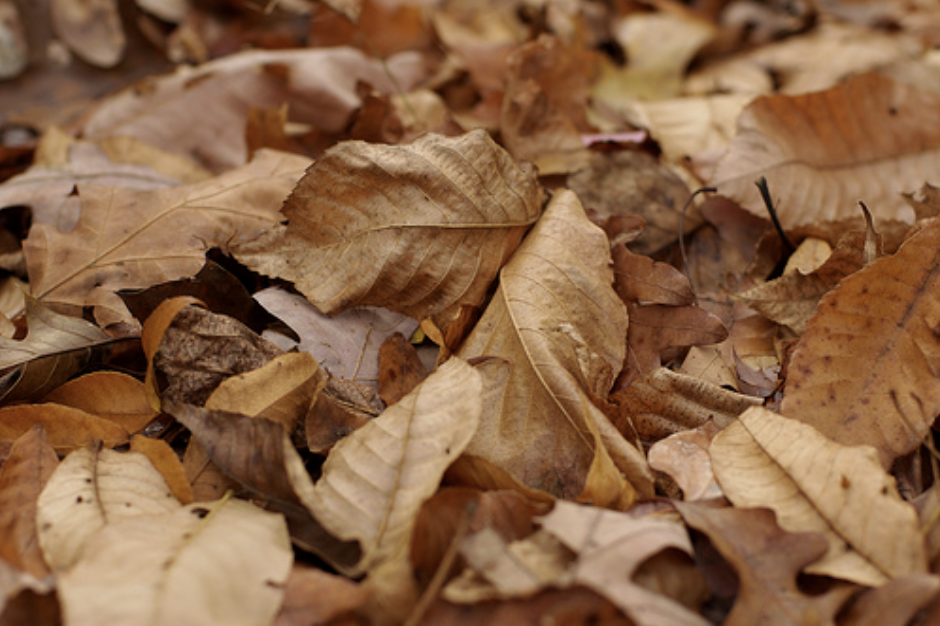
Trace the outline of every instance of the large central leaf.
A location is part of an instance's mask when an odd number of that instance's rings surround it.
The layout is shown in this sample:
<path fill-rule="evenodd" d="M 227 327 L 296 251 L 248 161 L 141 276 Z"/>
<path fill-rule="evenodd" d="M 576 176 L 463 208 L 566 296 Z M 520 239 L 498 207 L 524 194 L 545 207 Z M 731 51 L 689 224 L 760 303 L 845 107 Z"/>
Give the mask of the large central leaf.
<path fill-rule="evenodd" d="M 500 405 L 486 408 L 481 426 L 466 452 L 498 465 L 528 485 L 565 498 L 583 497 L 606 504 L 621 502 L 630 486 L 622 482 L 621 471 L 641 493 L 650 489 L 649 472 L 642 454 L 619 435 L 593 401 L 605 396 L 624 359 L 627 324 L 626 308 L 613 290 L 609 248 L 605 234 L 588 220 L 575 193 L 565 190 L 554 197 L 543 216 L 500 275 L 500 286 L 485 314 L 458 353 L 465 358 L 487 355 L 504 358 L 511 363 L 510 379 Z"/>
<path fill-rule="evenodd" d="M 290 220 L 235 251 L 239 260 L 257 271 L 290 281 L 324 313 L 335 313 L 357 305 L 382 306 L 420 319 L 456 311 L 462 305 L 480 305 L 492 280 L 541 211 L 541 194 L 534 170 L 520 166 L 481 130 L 454 139 L 429 134 L 406 146 L 385 146 L 348 141 L 330 150 L 309 169 L 281 211 Z"/>

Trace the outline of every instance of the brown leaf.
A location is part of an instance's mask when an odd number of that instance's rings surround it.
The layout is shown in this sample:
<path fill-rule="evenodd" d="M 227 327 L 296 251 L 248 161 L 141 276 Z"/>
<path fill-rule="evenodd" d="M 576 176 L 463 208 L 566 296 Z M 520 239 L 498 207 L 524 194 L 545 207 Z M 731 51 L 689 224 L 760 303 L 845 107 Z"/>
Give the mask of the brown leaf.
<path fill-rule="evenodd" d="M 675 506 L 689 525 L 706 534 L 720 553 L 731 563 L 738 575 L 740 589 L 733 608 L 724 623 L 728 626 L 749 626 L 755 624 L 770 626 L 816 623 L 834 623 L 835 615 L 856 587 L 841 583 L 823 595 L 807 595 L 797 586 L 797 576 L 805 566 L 819 559 L 827 550 L 826 540 L 818 534 L 785 532 L 777 524 L 773 511 L 765 509 L 721 508 L 675 501 Z"/>
<path fill-rule="evenodd" d="M 937 341 L 936 322 L 940 309 L 936 294 L 940 283 L 940 221 L 929 221 L 904 243 L 895 255 L 878 260 L 847 278 L 820 301 L 818 314 L 811 320 L 791 359 L 782 409 L 783 414 L 814 426 L 827 437 L 844 445 L 868 444 L 877 448 L 886 467 L 895 458 L 918 447 L 940 409 L 940 384 L 936 381 L 940 365 L 940 346 Z"/>
<path fill-rule="evenodd" d="M 82 369 L 89 360 L 93 348 L 111 343 L 113 338 L 96 326 L 79 318 L 59 314 L 43 306 L 34 298 L 26 296 L 26 320 L 29 330 L 22 342 L 0 337 L 0 370 L 6 371 L 3 382 L 1 399 L 8 401 L 37 398 L 56 388 Z"/>
<path fill-rule="evenodd" d="M 77 55 L 85 61 L 98 67 L 109 68 L 118 64 L 123 57 L 126 41 L 119 13 L 117 0 L 51 0 L 50 5 L 52 23 L 58 37 Z"/>
<path fill-rule="evenodd" d="M 102 418 L 120 425 L 132 434 L 142 431 L 158 414 L 149 404 L 144 384 L 129 375 L 116 372 L 102 371 L 91 373 L 69 381 L 45 396 L 42 402 L 71 407 Z"/>
<path fill-rule="evenodd" d="M 900 194 L 915 189 L 930 179 L 937 166 L 940 145 L 939 96 L 875 74 L 862 74 L 824 91 L 795 96 L 777 95 L 757 99 L 739 116 L 738 133 L 714 175 L 711 185 L 757 215 L 765 211 L 754 181 L 764 175 L 777 202 L 777 213 L 785 229 L 816 221 L 835 220 L 856 215 L 856 202 L 863 199 L 878 219 L 912 220 L 913 213 Z"/>
<path fill-rule="evenodd" d="M 298 156 L 263 151 L 249 164 L 202 183 L 152 191 L 141 191 L 88 185 L 79 188 L 82 210 L 78 225 L 70 232 L 61 232 L 49 225 L 36 225 L 24 243 L 32 292 L 40 300 L 80 306 L 95 305 L 100 322 L 107 324 L 128 318 L 126 308 L 113 291 L 143 287 L 196 274 L 204 266 L 206 250 L 214 246 L 227 250 L 232 243 L 250 239 L 277 220 L 277 209 L 309 161 Z"/>
<path fill-rule="evenodd" d="M 903 626 L 924 619 L 920 623 L 929 624 L 934 620 L 922 611 L 929 606 L 936 606 L 936 595 L 940 588 L 940 579 L 936 575 L 914 574 L 892 580 L 880 587 L 868 590 L 859 597 L 844 614 L 839 623 L 845 626 Z"/>
<path fill-rule="evenodd" d="M 687 502 L 698 500 L 721 497 L 723 493 L 715 480 L 708 451 L 712 440 L 719 431 L 718 425 L 710 421 L 701 426 L 675 433 L 657 442 L 649 449 L 648 457 L 651 468 L 669 475 L 683 492 L 683 500 Z"/>
<path fill-rule="evenodd" d="M 395 333 L 387 338 L 382 344 L 379 355 L 379 393 L 386 405 L 392 405 L 410 392 L 427 377 L 428 373 L 417 352 L 413 345 L 400 333 Z"/>
<path fill-rule="evenodd" d="M 49 439 L 57 453 L 64 454 L 100 440 L 105 447 L 112 447 L 126 442 L 131 436 L 123 426 L 111 421 L 70 407 L 53 404 L 31 404 L 5 407 L 0 410 L 0 456 L 5 456 L 13 442 L 36 425 L 43 425 Z"/>
<path fill-rule="evenodd" d="M 58 464 L 58 458 L 42 426 L 35 426 L 16 441 L 0 471 L 0 538 L 0 558 L 20 570 L 41 579 L 51 573 L 39 548 L 36 521 L 36 500 Z"/>
<path fill-rule="evenodd" d="M 194 500 L 192 487 L 187 479 L 185 470 L 178 456 L 166 441 L 142 436 L 136 435 L 130 440 L 130 451 L 139 452 L 145 455 L 164 478 L 176 499 L 183 505 L 189 504 Z"/>
<path fill-rule="evenodd" d="M 726 496 L 738 507 L 769 507 L 776 512 L 779 525 L 790 532 L 819 532 L 827 539 L 828 550 L 824 557 L 806 570 L 869 585 L 879 585 L 892 578 L 926 572 L 925 548 L 916 513 L 898 494 L 894 479 L 881 468 L 875 450 L 870 447 L 846 447 L 830 441 L 810 426 L 778 415 L 761 407 L 751 407 L 713 440 L 710 450 L 713 470 Z"/>
<path fill-rule="evenodd" d="M 283 353 L 280 349 L 264 340 L 239 322 L 229 317 L 212 313 L 198 306 L 186 306 L 174 316 L 152 360 L 156 374 L 165 378 L 167 385 L 162 391 L 163 401 L 181 402 L 202 405 L 226 378 L 258 369 Z"/>
<path fill-rule="evenodd" d="M 454 139 L 427 134 L 408 146 L 386 146 L 347 141 L 331 149 L 310 168 L 286 203 L 282 213 L 289 220 L 236 250 L 237 259 L 263 274 L 290 280 L 324 313 L 336 313 L 358 305 L 379 305 L 420 319 L 439 315 L 447 321 L 463 304 L 480 305 L 498 271 L 540 213 L 541 193 L 533 170 L 518 165 L 483 131 L 476 131 Z"/>
<path fill-rule="evenodd" d="M 628 505 L 636 493 L 651 494 L 651 476 L 641 452 L 625 441 L 593 402 L 605 396 L 623 360 L 626 317 L 623 305 L 613 290 L 607 241 L 602 231 L 588 221 L 576 196 L 568 190 L 556 194 L 543 216 L 500 274 L 500 286 L 483 316 L 458 353 L 463 357 L 496 356 L 512 363 L 506 394 L 489 402 L 480 427 L 466 452 L 492 462 L 527 485 L 561 497 L 590 499 L 598 503 Z"/>
<path fill-rule="evenodd" d="M 695 303 L 695 295 L 687 278 L 677 269 L 669 264 L 655 261 L 649 257 L 636 254 L 623 245 L 617 245 L 612 248 L 614 271 L 614 288 L 625 303 L 654 303 L 673 306 L 687 306 Z"/>
<path fill-rule="evenodd" d="M 344 617 L 351 619 L 352 613 L 364 605 L 369 594 L 361 585 L 346 578 L 331 574 L 319 569 L 295 564 L 285 584 L 284 597 L 283 602 L 272 626 L 307 626 L 332 623 Z"/>
<path fill-rule="evenodd" d="M 305 425 L 305 438 L 309 451 L 324 455 L 339 441 L 367 423 L 381 412 L 381 402 L 370 388 L 348 381 L 330 378 L 322 393 L 318 395 L 314 406 L 308 415 Z"/>

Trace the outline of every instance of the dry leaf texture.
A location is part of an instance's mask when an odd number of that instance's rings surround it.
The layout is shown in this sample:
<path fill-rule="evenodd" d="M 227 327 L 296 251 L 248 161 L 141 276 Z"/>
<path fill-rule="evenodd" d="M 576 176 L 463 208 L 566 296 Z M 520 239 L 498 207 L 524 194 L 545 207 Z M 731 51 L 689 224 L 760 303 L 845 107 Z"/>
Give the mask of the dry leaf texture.
<path fill-rule="evenodd" d="M 314 515 L 332 534 L 341 539 L 359 541 L 364 555 L 354 571 L 361 572 L 400 555 L 408 546 L 412 529 L 421 504 L 435 493 L 445 470 L 462 452 L 477 428 L 482 408 L 482 381 L 479 373 L 460 359 L 453 358 L 439 368 L 411 393 L 373 420 L 338 443 L 331 451 L 312 495 L 305 503 Z"/>
<path fill-rule="evenodd" d="M 310 168 L 291 195 L 282 211 L 288 221 L 235 250 L 238 260 L 264 274 L 293 281 L 298 289 L 324 313 L 336 313 L 357 305 L 379 305 L 420 319 L 441 314 L 446 321 L 464 305 L 479 306 L 502 264 L 508 259 L 531 224 L 540 216 L 541 194 L 534 170 L 519 165 L 483 131 L 475 131 L 454 139 L 428 134 L 407 146 L 387 146 L 347 141 L 330 150 Z"/>
<path fill-rule="evenodd" d="M 820 301 L 818 314 L 811 320 L 792 357 L 782 409 L 783 414 L 809 424 L 833 440 L 845 445 L 869 444 L 877 448 L 886 467 L 895 458 L 918 447 L 940 410 L 940 344 L 938 340 L 940 301 L 940 220 L 926 222 L 893 256 L 880 259 L 847 278 Z"/>
<path fill-rule="evenodd" d="M 576 498 L 584 492 L 589 469 L 599 456 L 598 468 L 606 472 L 623 472 L 641 493 L 650 490 L 650 475 L 642 454 L 620 436 L 593 402 L 605 396 L 624 359 L 627 319 L 624 305 L 613 290 L 609 248 L 604 233 L 587 219 L 575 193 L 563 190 L 552 199 L 543 216 L 500 275 L 500 286 L 483 316 L 458 353 L 463 357 L 496 356 L 511 362 L 509 380 L 503 400 L 488 409 L 468 451 L 504 469 L 525 484 L 561 497 Z"/>
<path fill-rule="evenodd" d="M 35 225 L 24 244 L 32 294 L 41 300 L 80 306 L 102 304 L 113 311 L 106 321 L 111 322 L 129 317 L 123 304 L 112 292 L 122 289 L 140 288 L 196 274 L 205 263 L 205 251 L 214 246 L 226 249 L 231 243 L 248 240 L 276 222 L 279 206 L 310 161 L 295 155 L 263 151 L 249 164 L 199 184 L 154 191 L 142 191 L 92 186 L 79 187 L 83 210 L 78 225 L 67 234 L 47 225 Z"/>
<path fill-rule="evenodd" d="M 876 218 L 912 221 L 914 212 L 904 201 L 900 193 L 913 191 L 932 178 L 940 163 L 940 96 L 873 74 L 863 74 L 825 91 L 796 96 L 777 95 L 759 98 L 746 108 L 738 120 L 738 133 L 716 171 L 711 185 L 756 214 L 767 214 L 753 181 L 764 175 L 778 204 L 777 211 L 782 225 L 787 228 L 818 221 L 833 220 L 857 216 L 856 202 L 863 200 Z"/>
<path fill-rule="evenodd" d="M 900 498 L 893 478 L 882 469 L 873 448 L 842 446 L 827 439 L 811 427 L 781 416 L 761 407 L 751 407 L 714 439 L 710 448 L 713 470 L 724 493 L 736 507 L 767 507 L 776 511 L 780 527 L 791 532 L 820 532 L 826 537 L 829 547 L 825 557 L 807 570 L 868 585 L 879 585 L 891 578 L 927 571 L 924 543 L 915 509 Z"/>

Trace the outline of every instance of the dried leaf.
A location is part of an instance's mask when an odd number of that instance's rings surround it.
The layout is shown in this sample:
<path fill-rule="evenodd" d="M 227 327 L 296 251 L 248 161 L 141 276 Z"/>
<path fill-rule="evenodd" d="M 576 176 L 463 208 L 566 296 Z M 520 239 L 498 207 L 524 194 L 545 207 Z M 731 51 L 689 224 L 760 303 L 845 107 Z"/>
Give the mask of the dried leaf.
<path fill-rule="evenodd" d="M 319 624 L 327 624 L 345 617 L 349 619 L 353 612 L 364 605 L 368 597 L 368 592 L 360 585 L 346 578 L 331 574 L 319 569 L 295 564 L 285 584 L 283 603 L 272 626 L 309 626 Z"/>
<path fill-rule="evenodd" d="M 895 458 L 916 448 L 927 434 L 940 408 L 940 349 L 937 342 L 936 321 L 940 311 L 937 295 L 940 282 L 940 221 L 929 221 L 905 242 L 895 255 L 875 261 L 846 279 L 821 300 L 818 314 L 811 320 L 791 359 L 782 409 L 783 414 L 809 424 L 833 440 L 845 445 L 867 444 L 876 447 L 886 467 Z"/>
<path fill-rule="evenodd" d="M 317 519 L 338 539 L 359 541 L 363 551 L 362 559 L 348 572 L 363 572 L 385 561 L 393 560 L 408 548 L 412 529 L 421 504 L 437 490 L 442 475 L 451 462 L 462 453 L 477 427 L 482 406 L 482 383 L 480 375 L 462 360 L 454 358 L 440 367 L 410 394 L 376 418 L 338 443 L 332 450 L 323 468 L 323 474 L 306 504 Z"/>
<path fill-rule="evenodd" d="M 400 333 L 395 333 L 387 338 L 382 344 L 379 355 L 379 393 L 385 405 L 392 405 L 408 394 L 427 377 L 428 373 L 427 369 L 422 362 L 415 347 Z"/>
<path fill-rule="evenodd" d="M 848 584 L 840 584 L 824 594 L 808 595 L 797 586 L 797 577 L 803 568 L 826 553 L 827 542 L 819 534 L 786 532 L 778 526 L 773 512 L 767 509 L 723 508 L 677 502 L 675 506 L 688 524 L 707 535 L 717 549 L 734 567 L 740 582 L 740 591 L 733 607 L 725 622 L 729 626 L 749 626 L 755 624 L 766 626 L 786 626 L 811 623 L 834 623 L 836 614 L 856 587 Z"/>
<path fill-rule="evenodd" d="M 904 626 L 924 615 L 924 623 L 930 623 L 932 618 L 921 611 L 929 606 L 935 606 L 936 595 L 940 588 L 940 579 L 936 575 L 915 574 L 892 580 L 880 587 L 868 590 L 855 601 L 839 622 L 847 626 Z"/>
<path fill-rule="evenodd" d="M 154 439 L 147 437 L 136 435 L 130 441 L 130 451 L 144 454 L 165 479 L 174 496 L 181 504 L 186 505 L 194 500 L 192 487 L 187 479 L 184 467 L 176 453 L 167 442 L 161 439 Z"/>
<path fill-rule="evenodd" d="M 36 521 L 36 500 L 58 463 L 58 458 L 42 427 L 36 425 L 15 442 L 0 472 L 0 559 L 22 571 L 42 579 L 50 573 L 39 548 Z"/>
<path fill-rule="evenodd" d="M 359 307 L 331 316 L 323 314 L 305 298 L 273 286 L 258 293 L 253 296 L 266 310 L 286 323 L 301 338 L 296 348 L 314 356 L 322 368 L 334 377 L 369 385 L 374 387 L 378 379 L 378 367 L 379 349 L 386 338 L 397 331 L 409 337 L 418 326 L 416 321 L 406 316 L 379 307 Z M 263 337 L 286 350 L 294 347 L 275 337 L 274 332 L 264 332 Z"/>
<path fill-rule="evenodd" d="M 149 405 L 144 384 L 129 375 L 117 372 L 102 371 L 90 373 L 69 381 L 45 396 L 42 401 L 78 409 L 120 425 L 131 434 L 139 432 L 159 414 Z"/>
<path fill-rule="evenodd" d="M 769 507 L 775 511 L 781 528 L 791 532 L 819 532 L 826 537 L 828 548 L 826 555 L 806 570 L 868 585 L 880 585 L 892 578 L 926 572 L 925 550 L 916 511 L 898 495 L 894 479 L 882 469 L 874 449 L 869 447 L 846 447 L 830 441 L 809 426 L 759 407 L 751 407 L 715 438 L 710 449 L 713 470 L 726 496 L 738 507 Z"/>
<path fill-rule="evenodd" d="M 39 497 L 37 505 L 37 521 L 40 545 L 47 563 L 54 570 L 69 568 L 87 556 L 87 546 L 103 528 L 129 518 L 175 512 L 181 507 L 163 477 L 144 454 L 136 452 L 121 453 L 106 449 L 98 450 L 86 447 L 75 451 L 66 457 L 56 468 Z"/>
<path fill-rule="evenodd" d="M 940 158 L 940 124 L 936 123 L 940 96 L 873 74 L 863 74 L 825 91 L 796 96 L 777 95 L 756 99 L 739 117 L 738 132 L 726 156 L 720 162 L 711 184 L 755 214 L 763 214 L 765 210 L 754 181 L 764 175 L 777 201 L 777 213 L 784 228 L 820 221 L 850 218 L 857 214 L 856 201 L 865 201 L 877 219 L 913 220 L 913 212 L 900 193 L 914 190 L 931 178 Z"/>
<path fill-rule="evenodd" d="M 87 62 L 98 67 L 109 68 L 118 64 L 123 57 L 126 41 L 119 13 L 117 0 L 51 0 L 50 4 L 52 24 L 58 37 L 77 55 Z"/>
<path fill-rule="evenodd" d="M 649 449 L 648 456 L 650 467 L 655 470 L 667 473 L 683 492 L 684 502 L 721 497 L 723 493 L 715 480 L 708 451 L 712 440 L 720 428 L 710 421 L 701 426 L 675 433 L 657 442 Z"/>
<path fill-rule="evenodd" d="M 106 623 L 144 623 L 162 626 L 190 623 L 243 625 L 269 624 L 281 603 L 293 556 L 283 518 L 235 498 L 211 503 L 199 503 L 161 514 L 141 515 L 123 519 L 107 526 L 91 539 L 83 556 L 74 566 L 59 576 L 57 583 L 65 622 L 79 626 Z"/>
<path fill-rule="evenodd" d="M 12 443 L 36 425 L 43 425 L 49 439 L 57 453 L 64 454 L 81 447 L 100 441 L 106 447 L 112 447 L 125 443 L 131 435 L 122 425 L 80 410 L 54 404 L 28 404 L 0 408 L 0 452 L 6 453 Z"/>
<path fill-rule="evenodd" d="M 454 139 L 428 134 L 407 146 L 386 146 L 347 141 L 331 149 L 310 168 L 286 203 L 282 213 L 289 220 L 236 250 L 237 259 L 263 274 L 290 280 L 323 312 L 332 314 L 359 305 L 379 305 L 420 319 L 439 315 L 447 321 L 464 305 L 480 305 L 494 277 L 540 212 L 541 196 L 534 171 L 517 165 L 484 131 L 476 131 Z"/>
<path fill-rule="evenodd" d="M 83 368 L 88 361 L 91 349 L 111 343 L 113 338 L 96 326 L 79 318 L 58 314 L 43 306 L 34 298 L 26 296 L 28 334 L 21 342 L 0 336 L 0 369 L 8 372 L 3 382 L 2 399 L 7 401 L 39 397 L 57 387 Z M 11 368 L 16 368 L 15 374 L 8 373 Z"/>
<path fill-rule="evenodd" d="M 522 483 L 560 497 L 592 499 L 596 503 L 628 505 L 636 492 L 651 493 L 652 479 L 641 452 L 622 439 L 593 401 L 604 397 L 622 362 L 627 322 L 624 307 L 611 286 L 610 259 L 605 234 L 588 221 L 575 194 L 565 190 L 554 197 L 543 216 L 500 275 L 500 286 L 483 316 L 458 353 L 461 357 L 496 356 L 512 363 L 505 395 L 488 403 L 481 425 L 467 451 L 509 472 Z"/>
<path fill-rule="evenodd" d="M 32 292 L 40 300 L 77 306 L 94 305 L 106 309 L 98 312 L 100 321 L 109 323 L 127 318 L 126 308 L 113 291 L 147 287 L 154 284 L 196 274 L 204 266 L 206 250 L 214 246 L 226 250 L 233 242 L 246 241 L 276 222 L 280 203 L 300 176 L 308 160 L 294 155 L 262 151 L 251 163 L 203 183 L 153 191 L 142 191 L 94 186 L 79 187 L 83 210 L 78 225 L 66 234 L 48 225 L 35 225 L 24 244 Z"/>

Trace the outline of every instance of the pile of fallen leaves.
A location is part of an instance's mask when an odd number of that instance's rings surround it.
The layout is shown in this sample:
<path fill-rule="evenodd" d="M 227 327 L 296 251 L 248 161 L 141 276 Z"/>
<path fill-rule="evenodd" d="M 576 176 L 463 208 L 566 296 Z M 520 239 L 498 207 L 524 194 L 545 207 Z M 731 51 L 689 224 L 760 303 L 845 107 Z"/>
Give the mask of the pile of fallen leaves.
<path fill-rule="evenodd" d="M 940 411 L 940 192 L 940 34 L 940 11 L 932 1 L 569 0 L 186 2 L 0 2 L 0 312 L 0 624 L 636 624 L 825 624 L 940 624 L 940 467 L 932 424 Z M 177 66 L 110 95 L 94 91 L 140 55 L 142 41 L 157 67 Z M 82 80 L 67 111 L 29 86 L 66 72 Z"/>

